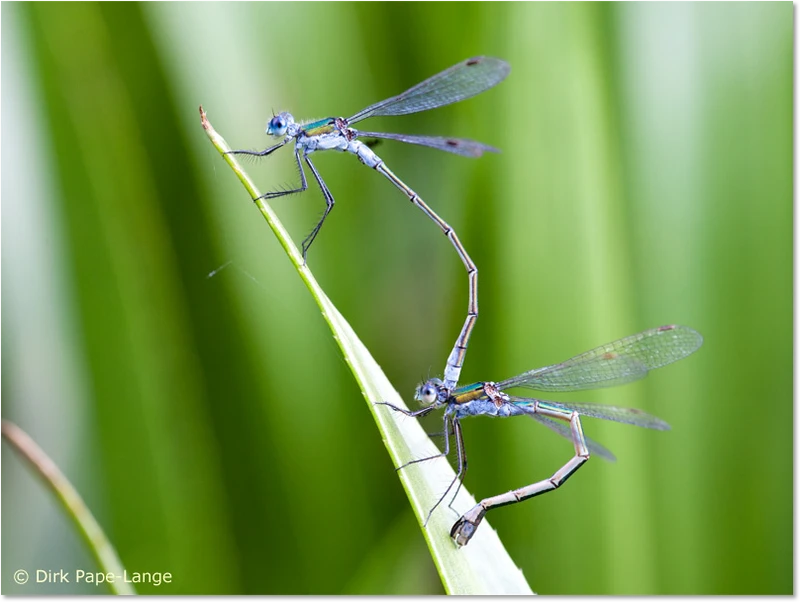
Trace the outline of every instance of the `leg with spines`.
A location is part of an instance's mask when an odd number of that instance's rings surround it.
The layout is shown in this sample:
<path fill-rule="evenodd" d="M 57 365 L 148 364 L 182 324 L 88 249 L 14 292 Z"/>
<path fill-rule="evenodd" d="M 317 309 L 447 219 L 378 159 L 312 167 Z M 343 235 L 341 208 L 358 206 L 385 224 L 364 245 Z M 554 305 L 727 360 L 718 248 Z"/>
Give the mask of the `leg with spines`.
<path fill-rule="evenodd" d="M 456 498 L 464 479 L 467 468 L 467 462 L 463 439 L 463 435 L 460 423 L 457 418 L 452 417 L 445 413 L 443 434 L 445 439 L 445 448 L 443 452 L 435 455 L 409 461 L 395 469 L 399 471 L 411 465 L 448 456 L 450 449 L 450 438 L 452 434 L 455 438 L 457 457 L 457 473 L 442 495 L 429 511 L 423 524 L 425 527 L 436 508 L 440 505 L 457 481 L 458 486 L 449 506 L 452 510 L 452 504 Z M 435 408 L 431 406 L 415 411 L 410 411 L 385 402 L 379 402 L 375 405 L 384 405 L 409 417 L 418 417 L 426 415 Z"/>

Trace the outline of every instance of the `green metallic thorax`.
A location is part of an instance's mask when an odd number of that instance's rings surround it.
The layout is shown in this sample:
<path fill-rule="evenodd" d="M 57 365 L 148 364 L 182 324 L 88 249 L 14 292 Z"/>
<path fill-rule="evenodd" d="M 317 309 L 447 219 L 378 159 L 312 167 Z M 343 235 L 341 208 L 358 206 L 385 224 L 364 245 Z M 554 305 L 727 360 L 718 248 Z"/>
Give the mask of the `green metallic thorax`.
<path fill-rule="evenodd" d="M 335 131 L 334 120 L 333 118 L 327 118 L 307 124 L 303 129 L 305 134 L 310 137 L 327 134 L 331 133 Z"/>
<path fill-rule="evenodd" d="M 452 397 L 455 404 L 462 404 L 479 398 L 485 396 L 484 383 L 474 383 L 474 384 L 459 388 L 454 391 Z"/>

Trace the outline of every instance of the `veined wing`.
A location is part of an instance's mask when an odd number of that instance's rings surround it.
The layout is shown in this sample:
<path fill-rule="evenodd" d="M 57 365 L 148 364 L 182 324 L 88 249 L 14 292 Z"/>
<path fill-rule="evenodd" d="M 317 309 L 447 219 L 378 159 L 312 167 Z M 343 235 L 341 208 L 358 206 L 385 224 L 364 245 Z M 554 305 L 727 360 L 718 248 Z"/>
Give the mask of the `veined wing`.
<path fill-rule="evenodd" d="M 611 406 L 600 404 L 545 401 L 509 396 L 510 402 L 524 410 L 538 401 L 544 405 L 557 407 L 577 412 L 583 416 L 619 422 L 656 430 L 671 430 L 669 424 L 664 421 L 641 410 L 634 408 Z"/>
<path fill-rule="evenodd" d="M 572 439 L 570 428 L 566 424 L 539 414 L 530 414 L 530 416 L 545 426 L 562 436 L 570 440 Z M 612 452 L 600 444 L 588 437 L 584 436 L 588 450 L 593 455 L 599 456 L 611 462 L 615 462 L 616 458 Z"/>
<path fill-rule="evenodd" d="M 480 157 L 485 152 L 500 153 L 499 149 L 472 140 L 455 138 L 410 135 L 389 133 L 355 131 L 359 137 L 375 138 L 395 140 L 407 143 L 425 146 L 468 157 Z"/>
<path fill-rule="evenodd" d="M 573 391 L 609 387 L 634 381 L 645 377 L 649 371 L 672 363 L 689 355 L 698 349 L 703 341 L 702 336 L 691 328 L 675 325 L 668 325 L 645 331 L 607 344 L 581 354 L 561 363 L 532 370 L 498 383 L 500 389 L 524 387 L 542 391 Z"/>
<path fill-rule="evenodd" d="M 510 66 L 505 61 L 490 57 L 474 57 L 461 62 L 435 75 L 400 94 L 367 107 L 347 120 L 350 125 L 372 116 L 404 115 L 436 108 L 457 102 L 474 96 L 500 83 L 510 73 Z"/>

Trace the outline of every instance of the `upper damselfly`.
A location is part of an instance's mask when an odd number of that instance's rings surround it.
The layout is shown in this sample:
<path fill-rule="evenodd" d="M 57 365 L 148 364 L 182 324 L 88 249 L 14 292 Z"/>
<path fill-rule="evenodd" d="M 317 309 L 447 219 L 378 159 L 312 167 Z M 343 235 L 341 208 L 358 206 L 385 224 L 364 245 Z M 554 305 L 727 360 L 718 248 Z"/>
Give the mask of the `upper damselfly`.
<path fill-rule="evenodd" d="M 432 210 L 413 190 L 397 177 L 361 138 L 388 139 L 430 147 L 469 157 L 479 157 L 485 152 L 499 152 L 494 147 L 466 139 L 361 131 L 351 128 L 353 124 L 371 117 L 401 115 L 430 110 L 464 100 L 480 93 L 500 83 L 509 73 L 510 67 L 504 60 L 488 57 L 475 57 L 463 61 L 395 96 L 374 104 L 347 118 L 331 117 L 307 123 L 297 123 L 291 113 L 281 112 L 269 121 L 266 133 L 283 140 L 262 151 L 237 150 L 229 152 L 263 157 L 294 141 L 294 152 L 300 175 L 300 188 L 265 193 L 258 199 L 269 199 L 305 191 L 308 187 L 302 163 L 306 163 L 318 184 L 326 201 L 326 208 L 318 223 L 301 244 L 304 262 L 310 247 L 334 205 L 333 196 L 309 157 L 314 151 L 335 150 L 355 154 L 363 164 L 373 168 L 386 177 L 434 222 L 448 238 L 468 271 L 469 288 L 468 316 L 445 366 L 444 382 L 448 388 L 454 388 L 459 378 L 470 335 L 478 315 L 477 269 L 453 229 Z"/>

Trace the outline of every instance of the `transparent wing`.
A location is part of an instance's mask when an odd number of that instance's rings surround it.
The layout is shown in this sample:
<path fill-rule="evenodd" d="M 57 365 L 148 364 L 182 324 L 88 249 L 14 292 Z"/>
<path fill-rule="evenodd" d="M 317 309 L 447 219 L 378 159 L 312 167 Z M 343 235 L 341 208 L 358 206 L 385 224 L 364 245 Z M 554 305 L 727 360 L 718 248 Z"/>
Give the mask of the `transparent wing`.
<path fill-rule="evenodd" d="M 545 426 L 571 441 L 572 439 L 570 428 L 566 424 L 542 415 L 536 414 L 530 414 L 530 416 Z M 590 454 L 601 457 L 611 462 L 617 461 L 615 455 L 606 448 L 588 437 L 584 436 Z"/>
<path fill-rule="evenodd" d="M 468 157 L 480 157 L 485 152 L 500 153 L 499 149 L 474 141 L 466 139 L 398 134 L 374 132 L 368 132 L 356 131 L 359 137 L 375 138 L 395 140 L 407 143 L 425 146 Z"/>
<path fill-rule="evenodd" d="M 510 73 L 510 66 L 504 61 L 490 57 L 474 57 L 457 64 L 394 97 L 384 100 L 364 109 L 346 120 L 350 124 L 375 116 L 404 115 L 436 108 L 464 100 L 480 93 L 500 83 Z"/>
<path fill-rule="evenodd" d="M 684 326 L 670 325 L 645 331 L 607 344 L 581 354 L 561 363 L 532 370 L 498 383 L 498 388 L 524 387 L 542 391 L 573 391 L 614 386 L 634 381 L 645 377 L 649 371 L 672 363 L 689 355 L 698 349 L 703 341 L 702 336 L 692 329 Z"/>
<path fill-rule="evenodd" d="M 670 430 L 671 428 L 668 423 L 639 409 L 587 403 L 569 403 L 556 402 L 547 400 L 540 403 L 578 412 L 582 416 L 607 420 L 633 425 L 656 430 Z M 509 400 L 515 405 L 526 411 L 538 400 L 510 396 Z"/>

